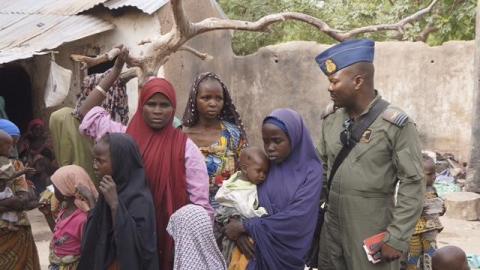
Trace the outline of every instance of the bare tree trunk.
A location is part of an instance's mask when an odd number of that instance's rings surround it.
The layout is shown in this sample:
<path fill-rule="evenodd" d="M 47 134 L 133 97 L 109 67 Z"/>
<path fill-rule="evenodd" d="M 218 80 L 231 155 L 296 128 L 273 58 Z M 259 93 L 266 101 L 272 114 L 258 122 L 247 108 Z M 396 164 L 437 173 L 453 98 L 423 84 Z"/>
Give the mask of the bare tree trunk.
<path fill-rule="evenodd" d="M 478 93 L 480 89 L 480 20 L 480 0 L 478 0 L 477 3 L 476 28 L 475 50 L 474 67 L 475 80 L 474 85 L 474 113 L 472 127 L 472 134 L 471 138 L 472 142 L 472 146 L 470 156 L 470 161 L 468 170 L 466 188 L 468 191 L 480 193 L 480 96 Z"/>

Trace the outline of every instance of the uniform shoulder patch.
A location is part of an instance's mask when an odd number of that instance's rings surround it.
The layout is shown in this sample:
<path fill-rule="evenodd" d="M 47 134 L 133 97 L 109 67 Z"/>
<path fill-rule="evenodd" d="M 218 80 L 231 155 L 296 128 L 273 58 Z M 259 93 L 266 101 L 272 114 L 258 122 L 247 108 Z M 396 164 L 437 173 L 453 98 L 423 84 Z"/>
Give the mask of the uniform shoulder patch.
<path fill-rule="evenodd" d="M 321 118 L 324 119 L 328 117 L 330 115 L 334 113 L 335 113 L 336 109 L 333 102 L 331 104 L 330 102 L 322 113 Z"/>
<path fill-rule="evenodd" d="M 403 127 L 408 123 L 409 119 L 408 115 L 399 109 L 392 107 L 388 107 L 385 111 L 382 116 L 383 119 L 399 127 Z"/>

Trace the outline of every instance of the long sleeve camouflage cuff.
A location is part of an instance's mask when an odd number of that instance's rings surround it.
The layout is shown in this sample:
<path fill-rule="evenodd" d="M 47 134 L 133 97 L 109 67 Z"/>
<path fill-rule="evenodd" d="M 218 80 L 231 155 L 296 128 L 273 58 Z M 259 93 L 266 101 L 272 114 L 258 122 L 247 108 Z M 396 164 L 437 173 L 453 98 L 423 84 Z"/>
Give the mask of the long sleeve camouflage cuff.
<path fill-rule="evenodd" d="M 387 232 L 384 239 L 384 243 L 385 243 L 394 248 L 397 250 L 404 252 L 408 250 L 409 243 L 405 241 L 401 240 L 394 236 L 389 232 L 387 230 Z"/>

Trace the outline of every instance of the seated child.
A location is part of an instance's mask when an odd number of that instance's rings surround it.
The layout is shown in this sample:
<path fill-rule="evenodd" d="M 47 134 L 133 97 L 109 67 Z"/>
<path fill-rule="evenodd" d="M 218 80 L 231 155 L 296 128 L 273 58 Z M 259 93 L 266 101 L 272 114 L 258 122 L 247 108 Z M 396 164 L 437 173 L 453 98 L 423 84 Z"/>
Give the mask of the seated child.
<path fill-rule="evenodd" d="M 470 270 L 467 259 L 465 252 L 461 249 L 455 246 L 447 246 L 439 249 L 434 252 L 432 259 L 432 270 Z"/>
<path fill-rule="evenodd" d="M 250 147 L 243 149 L 240 155 L 240 170 L 231 176 L 228 180 L 224 181 L 217 193 L 215 199 L 220 205 L 215 214 L 215 221 L 224 226 L 230 218 L 234 217 L 243 219 L 246 218 L 260 217 L 267 214 L 266 209 L 259 206 L 257 191 L 257 185 L 263 183 L 267 175 L 269 167 L 269 161 L 262 149 L 255 147 Z M 235 248 L 235 244 L 223 236 L 222 243 L 222 252 L 228 264 L 231 262 L 233 249 Z"/>
<path fill-rule="evenodd" d="M 409 251 L 407 257 L 407 270 L 430 270 L 432 262 L 431 261 L 433 254 L 437 248 L 436 238 L 438 234 L 443 228 L 438 216 L 443 215 L 445 211 L 444 202 L 438 195 L 433 185 L 435 180 L 435 165 L 433 159 L 425 154 L 423 157 L 423 163 L 426 185 L 426 191 L 424 197 L 424 205 L 422 214 L 416 225 L 415 231 L 410 241 Z"/>
<path fill-rule="evenodd" d="M 31 168 L 26 168 L 22 171 L 16 172 L 14 166 L 9 158 L 10 156 L 11 149 L 13 145 L 13 140 L 11 136 L 4 132 L 0 130 L 0 200 L 2 200 L 14 197 L 14 193 L 9 185 L 18 177 L 22 175 L 33 171 Z M 8 223 L 8 230 L 18 230 L 15 224 L 18 220 L 18 216 L 17 212 L 12 211 L 8 211 L 1 214 L 0 219 Z"/>

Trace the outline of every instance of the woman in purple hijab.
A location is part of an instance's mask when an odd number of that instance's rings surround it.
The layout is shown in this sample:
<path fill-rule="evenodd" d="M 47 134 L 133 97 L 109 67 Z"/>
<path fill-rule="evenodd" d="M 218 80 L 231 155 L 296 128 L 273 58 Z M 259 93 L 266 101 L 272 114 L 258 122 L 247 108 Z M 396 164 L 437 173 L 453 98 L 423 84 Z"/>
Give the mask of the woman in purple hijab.
<path fill-rule="evenodd" d="M 317 155 L 308 130 L 299 114 L 291 109 L 277 109 L 264 119 L 262 129 L 262 134 L 265 150 L 271 162 L 269 174 L 265 182 L 258 187 L 259 205 L 267 209 L 268 215 L 258 218 L 252 218 L 242 222 L 233 219 L 225 228 L 225 232 L 230 239 L 237 241 L 237 245 L 247 257 L 251 257 L 248 267 L 249 270 L 266 270 L 270 269 L 283 270 L 304 270 L 307 254 L 312 242 L 318 215 L 320 194 L 322 185 L 322 165 Z M 254 239 L 254 248 L 249 244 L 248 237 Z"/>

